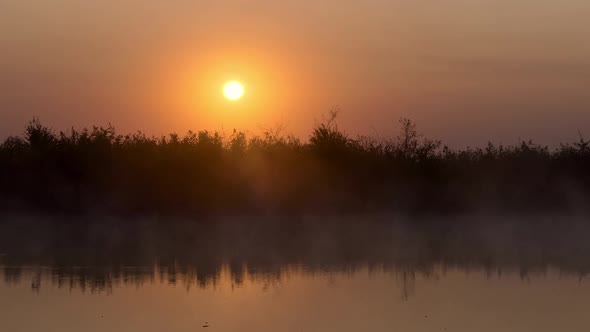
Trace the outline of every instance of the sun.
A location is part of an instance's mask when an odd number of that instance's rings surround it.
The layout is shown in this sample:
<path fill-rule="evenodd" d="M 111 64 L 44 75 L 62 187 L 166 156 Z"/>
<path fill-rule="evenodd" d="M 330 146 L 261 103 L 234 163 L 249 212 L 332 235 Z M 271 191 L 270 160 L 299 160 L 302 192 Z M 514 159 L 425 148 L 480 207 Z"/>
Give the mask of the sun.
<path fill-rule="evenodd" d="M 236 81 L 229 81 L 224 85 L 223 90 L 224 96 L 228 99 L 234 101 L 240 99 L 241 99 L 244 94 L 244 88 L 242 84 L 240 82 Z"/>

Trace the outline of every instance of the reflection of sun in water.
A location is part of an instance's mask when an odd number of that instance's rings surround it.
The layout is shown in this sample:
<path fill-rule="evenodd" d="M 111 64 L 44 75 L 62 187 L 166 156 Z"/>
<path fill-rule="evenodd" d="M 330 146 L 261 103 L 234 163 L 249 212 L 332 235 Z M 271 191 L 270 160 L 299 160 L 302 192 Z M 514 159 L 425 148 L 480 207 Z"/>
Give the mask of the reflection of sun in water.
<path fill-rule="evenodd" d="M 241 98 L 243 96 L 244 92 L 244 88 L 242 84 L 240 82 L 236 81 L 230 81 L 225 84 L 223 90 L 224 95 L 227 99 L 232 100 L 237 100 Z"/>

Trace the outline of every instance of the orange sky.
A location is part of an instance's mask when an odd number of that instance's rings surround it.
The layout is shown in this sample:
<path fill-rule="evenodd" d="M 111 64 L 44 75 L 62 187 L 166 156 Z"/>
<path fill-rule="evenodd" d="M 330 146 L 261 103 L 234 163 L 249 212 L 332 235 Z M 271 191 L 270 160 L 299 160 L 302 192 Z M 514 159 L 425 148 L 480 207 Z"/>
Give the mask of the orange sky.
<path fill-rule="evenodd" d="M 21 132 L 25 122 L 35 116 L 57 129 L 111 123 L 124 132 L 140 129 L 155 134 L 192 129 L 242 129 L 252 132 L 284 122 L 286 130 L 305 138 L 313 124 L 328 110 L 338 104 L 342 111 L 339 125 L 351 134 L 394 135 L 400 115 L 413 118 L 427 135 L 440 138 L 454 145 L 478 145 L 490 140 L 507 143 L 530 138 L 547 144 L 576 139 L 578 130 L 590 137 L 590 22 L 590 3 L 585 0 L 473 0 L 421 1 L 399 0 L 336 1 L 168 0 L 0 0 L 0 137 Z M 237 103 L 228 103 L 220 93 L 224 80 L 239 79 L 246 85 L 246 97 Z"/>

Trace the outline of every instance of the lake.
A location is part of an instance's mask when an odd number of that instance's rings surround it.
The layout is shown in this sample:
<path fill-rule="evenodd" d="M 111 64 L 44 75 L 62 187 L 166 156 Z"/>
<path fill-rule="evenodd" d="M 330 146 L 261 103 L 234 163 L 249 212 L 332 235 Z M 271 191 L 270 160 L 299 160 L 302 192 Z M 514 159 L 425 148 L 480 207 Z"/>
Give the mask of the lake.
<path fill-rule="evenodd" d="M 268 224 L 209 224 L 123 224 L 119 222 L 84 224 L 43 223 L 28 221 L 2 224 L 0 238 L 0 331 L 28 331 L 343 331 L 589 331 L 590 281 L 587 276 L 589 256 L 586 223 L 536 219 L 520 223 L 506 220 L 494 223 L 478 222 L 466 224 L 392 223 L 372 220 L 361 223 L 338 222 L 339 226 L 304 222 L 296 226 L 275 228 Z"/>

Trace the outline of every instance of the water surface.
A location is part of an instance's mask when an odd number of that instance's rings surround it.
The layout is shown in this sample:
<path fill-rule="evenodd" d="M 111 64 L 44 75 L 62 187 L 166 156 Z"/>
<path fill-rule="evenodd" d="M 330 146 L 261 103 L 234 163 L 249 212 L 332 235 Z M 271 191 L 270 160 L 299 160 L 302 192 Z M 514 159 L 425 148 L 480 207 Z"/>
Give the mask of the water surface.
<path fill-rule="evenodd" d="M 521 223 L 506 222 L 486 223 L 395 223 L 379 221 L 320 223 L 246 224 L 130 224 L 110 223 L 88 224 L 32 223 L 0 224 L 0 330 L 5 331 L 124 331 L 128 332 L 167 331 L 435 331 L 587 331 L 590 326 L 590 281 L 587 276 L 590 257 L 590 246 L 587 242 L 588 228 L 585 223 L 535 220 Z"/>

